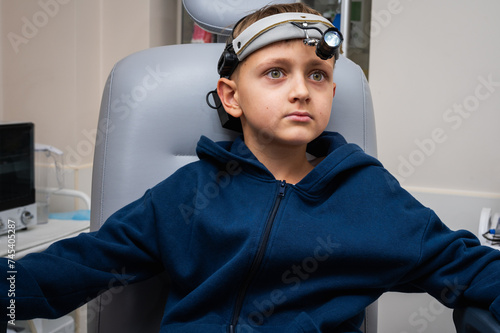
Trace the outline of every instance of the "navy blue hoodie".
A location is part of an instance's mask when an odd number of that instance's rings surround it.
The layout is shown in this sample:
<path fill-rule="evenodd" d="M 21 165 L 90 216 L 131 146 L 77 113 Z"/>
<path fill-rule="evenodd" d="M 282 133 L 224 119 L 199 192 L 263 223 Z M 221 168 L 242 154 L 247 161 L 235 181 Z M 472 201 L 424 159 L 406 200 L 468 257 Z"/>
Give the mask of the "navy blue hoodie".
<path fill-rule="evenodd" d="M 16 264 L 16 319 L 35 317 L 58 317 L 78 306 L 118 279 L 128 284 L 146 279 L 162 271 L 168 275 L 171 287 L 163 318 L 162 332 L 226 332 L 230 326 L 239 332 L 358 332 L 364 308 L 386 291 L 427 291 L 448 307 L 455 307 L 465 302 L 490 306 L 495 316 L 500 319 L 500 252 L 480 245 L 478 241 L 469 231 L 450 231 L 430 209 L 424 207 L 403 189 L 376 159 L 365 154 L 358 146 L 346 143 L 338 133 L 325 133 L 309 145 L 308 150 L 313 155 L 326 157 L 299 183 L 291 184 L 278 180 L 255 158 L 242 141 L 215 143 L 202 136 L 196 151 L 200 160 L 182 168 L 138 199 L 112 215 L 99 231 L 56 243 L 43 253 L 27 255 Z M 0 280 L 0 307 L 5 310 L 11 299 L 7 297 L 8 279 Z M 6 260 L 1 260 L 2 274 L 8 271 Z"/>

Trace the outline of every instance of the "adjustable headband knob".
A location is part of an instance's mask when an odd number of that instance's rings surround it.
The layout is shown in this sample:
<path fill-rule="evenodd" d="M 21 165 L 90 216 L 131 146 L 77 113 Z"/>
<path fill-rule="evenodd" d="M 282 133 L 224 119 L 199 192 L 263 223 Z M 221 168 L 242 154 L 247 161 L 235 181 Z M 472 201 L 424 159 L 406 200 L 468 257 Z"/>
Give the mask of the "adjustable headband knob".
<path fill-rule="evenodd" d="M 232 44 L 228 44 L 225 49 L 220 58 L 217 66 L 218 74 L 222 77 L 229 78 L 232 74 L 236 68 L 239 63 L 237 56 L 234 52 Z"/>

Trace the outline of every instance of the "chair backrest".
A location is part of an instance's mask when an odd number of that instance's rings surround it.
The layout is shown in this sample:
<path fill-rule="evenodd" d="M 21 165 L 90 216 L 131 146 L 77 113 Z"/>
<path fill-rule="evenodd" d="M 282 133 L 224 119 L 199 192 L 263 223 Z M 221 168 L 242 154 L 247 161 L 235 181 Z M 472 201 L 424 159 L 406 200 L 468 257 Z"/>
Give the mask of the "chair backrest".
<path fill-rule="evenodd" d="M 92 189 L 91 230 L 97 230 L 112 213 L 142 195 L 144 191 L 167 177 L 180 167 L 197 159 L 195 152 L 196 143 L 202 134 L 216 141 L 232 139 L 238 134 L 221 127 L 216 111 L 207 106 L 206 93 L 215 88 L 218 77 L 216 66 L 224 44 L 190 44 L 159 47 L 146 50 L 130 55 L 116 64 L 109 76 L 103 95 L 98 125 L 93 171 Z M 88 304 L 88 332 L 119 332 L 124 333 L 147 332 L 158 332 L 168 289 L 164 276 L 158 276 L 148 281 L 123 288 L 114 288 Z M 350 142 L 356 143 L 371 155 L 376 155 L 375 127 L 371 97 L 365 76 L 359 66 L 341 56 L 337 62 L 334 74 L 337 90 L 333 105 L 331 121 L 326 130 L 339 131 Z M 375 330 L 364 330 L 368 333 L 376 333 L 376 305 L 367 311 L 367 323 L 375 322 Z"/>

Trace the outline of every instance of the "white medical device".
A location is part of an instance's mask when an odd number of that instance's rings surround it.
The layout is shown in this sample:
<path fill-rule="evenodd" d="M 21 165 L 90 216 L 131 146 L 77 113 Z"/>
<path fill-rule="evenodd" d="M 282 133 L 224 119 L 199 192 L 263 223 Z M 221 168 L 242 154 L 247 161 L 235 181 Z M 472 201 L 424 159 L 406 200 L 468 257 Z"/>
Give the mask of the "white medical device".
<path fill-rule="evenodd" d="M 481 212 L 478 232 L 478 236 L 480 240 L 482 245 L 486 245 L 500 250 L 500 213 L 496 213 L 492 214 L 492 208 L 483 208 Z"/>

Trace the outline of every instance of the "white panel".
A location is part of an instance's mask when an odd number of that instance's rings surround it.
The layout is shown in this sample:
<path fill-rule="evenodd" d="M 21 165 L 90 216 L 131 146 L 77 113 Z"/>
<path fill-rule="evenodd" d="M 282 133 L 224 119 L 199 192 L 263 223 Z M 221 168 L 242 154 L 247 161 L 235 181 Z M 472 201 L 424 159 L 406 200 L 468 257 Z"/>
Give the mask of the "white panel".
<path fill-rule="evenodd" d="M 500 30 L 500 21 L 497 16 L 500 9 L 500 2 L 493 0 L 484 0 L 474 3 L 450 0 L 435 1 L 385 0 L 374 0 L 372 12 L 372 27 L 370 65 L 370 82 L 374 100 L 378 139 L 379 156 L 386 166 L 402 181 L 403 185 L 500 193 L 500 132 L 498 128 L 500 117 L 498 110 L 500 103 L 500 44 L 494 42 L 496 33 Z"/>

